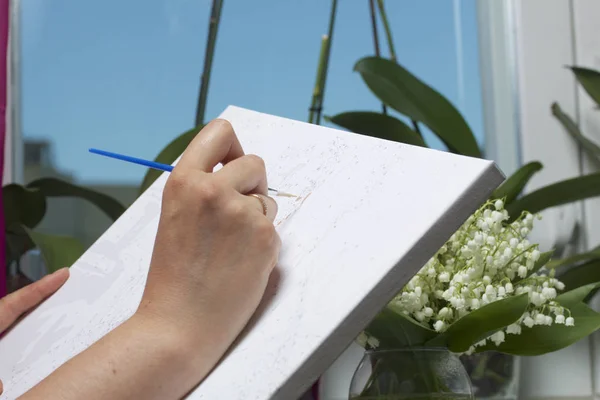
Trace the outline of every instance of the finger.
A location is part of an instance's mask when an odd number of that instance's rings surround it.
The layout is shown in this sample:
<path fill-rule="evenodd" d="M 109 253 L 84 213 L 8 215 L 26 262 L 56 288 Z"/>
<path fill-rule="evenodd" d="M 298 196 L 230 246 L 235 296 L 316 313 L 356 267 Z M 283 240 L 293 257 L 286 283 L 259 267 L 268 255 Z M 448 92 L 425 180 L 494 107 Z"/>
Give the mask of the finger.
<path fill-rule="evenodd" d="M 232 160 L 245 155 L 231 124 L 227 120 L 217 119 L 212 121 L 203 128 L 190 143 L 184 152 L 180 160 L 175 167 L 175 169 L 183 167 L 193 169 L 198 169 L 205 172 L 212 172 L 215 166 L 222 162 L 223 166 Z"/>
<path fill-rule="evenodd" d="M 0 382 L 0 396 L 3 392 L 3 385 L 1 379 Z"/>
<path fill-rule="evenodd" d="M 219 178 L 224 180 L 237 191 L 242 194 L 255 193 L 266 195 L 268 194 L 268 189 L 265 165 L 263 160 L 259 157 L 254 155 L 246 155 L 232 161 L 224 166 L 223 168 L 215 173 Z"/>
<path fill-rule="evenodd" d="M 246 201 L 248 205 L 267 217 L 272 223 L 277 215 L 278 206 L 274 199 L 268 196 L 257 193 L 253 195 L 248 195 L 244 196 Z M 266 205 L 266 216 L 265 213 L 264 206 Z M 264 200 L 264 205 L 263 207 L 263 202 Z M 254 196 L 260 197 L 258 198 Z"/>
<path fill-rule="evenodd" d="M 59 289 L 65 283 L 69 276 L 69 272 L 68 268 L 63 268 L 49 275 L 6 296 L 0 300 L 0 333 L 8 328 L 24 313 L 36 306 Z"/>

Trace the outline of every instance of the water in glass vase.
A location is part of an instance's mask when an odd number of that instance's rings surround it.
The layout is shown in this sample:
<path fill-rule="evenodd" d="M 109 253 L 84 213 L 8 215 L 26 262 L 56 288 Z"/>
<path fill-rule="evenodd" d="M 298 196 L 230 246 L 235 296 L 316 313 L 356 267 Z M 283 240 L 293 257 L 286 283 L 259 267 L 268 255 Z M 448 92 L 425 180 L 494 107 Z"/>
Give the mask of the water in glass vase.
<path fill-rule="evenodd" d="M 349 400 L 409 400 L 413 399 L 458 400 L 470 400 L 474 399 L 472 387 L 467 372 L 457 356 L 444 349 L 419 348 L 367 351 L 356 369 L 351 383 Z"/>

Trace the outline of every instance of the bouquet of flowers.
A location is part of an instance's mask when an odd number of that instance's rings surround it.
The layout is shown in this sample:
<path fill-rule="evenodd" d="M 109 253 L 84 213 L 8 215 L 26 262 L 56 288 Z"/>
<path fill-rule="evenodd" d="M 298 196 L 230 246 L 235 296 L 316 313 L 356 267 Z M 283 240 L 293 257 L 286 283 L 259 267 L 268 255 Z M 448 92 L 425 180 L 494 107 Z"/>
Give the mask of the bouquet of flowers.
<path fill-rule="evenodd" d="M 555 275 L 554 269 L 545 268 L 551 258 L 552 252 L 541 253 L 537 245 L 526 240 L 537 217 L 525 211 L 512 222 L 502 200 L 490 200 L 480 207 L 410 281 L 369 326 L 359 340 L 367 348 L 396 348 L 410 346 L 443 346 L 456 353 L 471 353 L 492 350 L 518 355 L 538 355 L 563 348 L 588 335 L 600 327 L 600 315 L 585 305 L 584 300 L 599 284 L 592 283 L 570 291 Z"/>

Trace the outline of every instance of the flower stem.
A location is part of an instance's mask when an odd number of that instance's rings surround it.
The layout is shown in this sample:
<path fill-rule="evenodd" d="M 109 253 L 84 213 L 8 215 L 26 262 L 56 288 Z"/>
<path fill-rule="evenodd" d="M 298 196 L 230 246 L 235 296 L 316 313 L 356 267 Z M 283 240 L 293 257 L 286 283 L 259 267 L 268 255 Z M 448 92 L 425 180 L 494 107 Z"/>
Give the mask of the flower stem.
<path fill-rule="evenodd" d="M 312 97 L 311 105 L 309 109 L 309 116 L 308 123 L 317 123 L 316 116 L 316 112 L 321 106 L 321 90 L 322 86 L 323 71 L 325 67 L 325 61 L 329 39 L 327 35 L 323 35 L 321 41 L 321 45 L 316 78 L 315 84 Z"/>
<path fill-rule="evenodd" d="M 379 10 L 385 31 L 391 60 L 397 63 L 397 57 L 394 44 L 390 26 L 387 15 L 384 5 L 384 0 L 377 0 Z M 411 119 L 412 124 L 417 134 L 422 137 L 422 134 L 417 120 Z"/>
<path fill-rule="evenodd" d="M 334 25 L 335 21 L 337 6 L 337 0 L 332 0 L 332 4 L 329 23 L 328 34 L 322 38 L 322 42 L 321 55 L 319 61 L 316 84 L 313 94 L 313 99 L 310 110 L 309 119 L 310 123 L 320 124 L 322 110 L 325 91 L 325 87 L 332 42 Z"/>
<path fill-rule="evenodd" d="M 393 42 L 391 31 L 386 12 L 384 6 L 383 0 L 378 0 L 378 6 L 385 30 L 390 54 L 390 58 L 395 62 L 397 62 L 397 59 Z M 371 4 L 374 2 L 371 0 Z"/>
<path fill-rule="evenodd" d="M 378 34 L 376 14 L 375 13 L 375 9 L 374 0 L 369 0 L 371 21 L 373 38 L 375 51 L 375 55 L 380 58 L 380 51 Z M 386 105 L 382 102 L 382 110 L 383 114 L 387 115 L 387 110 Z"/>
<path fill-rule="evenodd" d="M 213 0 L 212 3 L 208 34 L 204 61 L 204 65 L 201 79 L 201 83 L 198 100 L 195 121 L 195 126 L 198 126 L 204 123 L 206 105 L 209 86 L 210 75 L 212 67 L 212 63 L 214 54 L 218 28 L 223 4 L 223 0 Z"/>

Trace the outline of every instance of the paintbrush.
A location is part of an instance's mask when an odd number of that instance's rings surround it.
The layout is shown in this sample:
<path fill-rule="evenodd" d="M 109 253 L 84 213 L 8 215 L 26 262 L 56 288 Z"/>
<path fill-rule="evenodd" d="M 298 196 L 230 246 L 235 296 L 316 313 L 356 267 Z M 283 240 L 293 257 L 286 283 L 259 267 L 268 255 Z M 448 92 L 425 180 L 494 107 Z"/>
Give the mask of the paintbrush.
<path fill-rule="evenodd" d="M 153 169 L 160 170 L 166 172 L 171 172 L 174 168 L 172 165 L 160 163 L 154 161 L 146 160 L 138 158 L 116 153 L 106 151 L 93 148 L 89 148 L 89 152 L 100 155 L 124 161 L 136 164 L 145 166 Z M 291 194 L 280 191 L 272 188 L 268 188 L 269 191 L 273 193 L 277 196 L 290 197 L 298 197 L 295 195 Z"/>

